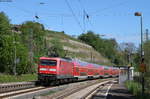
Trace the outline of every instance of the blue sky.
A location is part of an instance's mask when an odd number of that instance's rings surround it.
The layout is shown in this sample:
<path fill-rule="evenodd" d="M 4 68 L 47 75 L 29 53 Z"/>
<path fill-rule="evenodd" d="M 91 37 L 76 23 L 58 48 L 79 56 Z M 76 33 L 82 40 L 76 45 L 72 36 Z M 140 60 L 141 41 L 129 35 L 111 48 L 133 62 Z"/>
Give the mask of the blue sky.
<path fill-rule="evenodd" d="M 7 0 L 0 0 L 0 11 L 1 11 L 5 12 L 13 24 L 20 24 L 26 21 L 36 21 L 41 23 L 44 24 L 45 28 L 52 30 L 59 31 L 65 31 L 66 34 L 73 35 L 80 35 L 84 31 L 91 30 L 101 35 L 105 35 L 104 38 L 115 38 L 119 43 L 124 42 L 132 42 L 136 44 L 137 46 L 140 42 L 140 17 L 138 17 L 134 16 L 134 12 L 138 12 L 136 11 L 142 12 L 143 16 L 143 32 L 145 32 L 145 29 L 149 29 L 150 25 L 150 20 L 149 22 L 150 14 L 150 0 L 67 0 L 72 9 L 75 16 L 73 15 L 66 2 L 66 0 L 8 0 L 13 2 L 1 2 L 4 1 L 9 1 Z M 87 12 L 89 16 L 89 20 L 83 18 L 83 9 Z M 39 19 L 35 19 L 35 15 L 39 15 Z M 45 4 L 40 4 L 41 2 Z"/>

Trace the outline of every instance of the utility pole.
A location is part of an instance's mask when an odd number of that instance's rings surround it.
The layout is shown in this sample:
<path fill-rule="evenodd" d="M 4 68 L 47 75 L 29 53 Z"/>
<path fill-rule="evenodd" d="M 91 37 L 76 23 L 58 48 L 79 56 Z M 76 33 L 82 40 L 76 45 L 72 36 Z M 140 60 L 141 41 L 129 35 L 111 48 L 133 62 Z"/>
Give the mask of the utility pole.
<path fill-rule="evenodd" d="M 130 80 L 130 54 L 129 50 L 127 54 L 128 58 L 128 80 Z"/>
<path fill-rule="evenodd" d="M 143 66 L 144 64 L 144 56 L 143 43 L 143 17 L 142 13 L 138 12 L 135 12 L 135 16 L 139 16 L 140 18 L 141 34 L 141 67 L 140 68 L 145 66 Z M 142 82 L 142 94 L 144 97 L 145 85 L 144 72 L 144 71 L 141 72 Z"/>
<path fill-rule="evenodd" d="M 140 21 L 141 25 L 141 64 L 144 64 L 144 56 L 143 43 L 143 18 L 141 13 L 141 23 Z M 145 83 L 144 76 L 144 72 L 142 72 L 142 94 L 144 97 L 145 87 Z"/>
<path fill-rule="evenodd" d="M 149 39 L 149 36 L 148 29 L 146 29 L 146 35 L 145 33 L 146 39 L 146 43 Z"/>
<path fill-rule="evenodd" d="M 29 54 L 31 66 L 31 68 L 33 68 L 33 31 L 30 27 L 29 33 L 30 31 L 30 38 L 29 42 L 30 40 L 29 47 L 30 51 Z M 31 69 L 31 70 L 32 70 L 33 69 Z"/>
<path fill-rule="evenodd" d="M 125 54 L 126 58 L 127 70 L 127 80 L 130 80 L 130 52 L 128 48 L 127 48 L 125 50 L 126 56 Z M 126 46 L 128 47 L 128 43 L 126 43 Z"/>
<path fill-rule="evenodd" d="M 16 43 L 15 32 L 13 32 L 13 38 L 14 50 L 14 55 L 13 64 L 14 62 L 13 67 L 13 74 L 16 75 L 17 74 L 16 71 L 16 58 L 17 60 L 16 56 L 17 58 L 16 51 Z"/>
<path fill-rule="evenodd" d="M 93 58 L 92 51 L 91 52 L 91 62 L 93 62 Z"/>

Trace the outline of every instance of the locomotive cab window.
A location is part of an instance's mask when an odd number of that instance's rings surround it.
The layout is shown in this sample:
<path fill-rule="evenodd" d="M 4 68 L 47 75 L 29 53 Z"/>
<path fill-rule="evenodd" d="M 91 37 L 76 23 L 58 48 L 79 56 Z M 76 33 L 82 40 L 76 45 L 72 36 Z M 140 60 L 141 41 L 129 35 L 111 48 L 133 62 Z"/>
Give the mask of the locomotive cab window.
<path fill-rule="evenodd" d="M 40 65 L 42 65 L 45 66 L 43 65 L 55 66 L 57 65 L 57 61 L 55 60 L 40 60 Z"/>

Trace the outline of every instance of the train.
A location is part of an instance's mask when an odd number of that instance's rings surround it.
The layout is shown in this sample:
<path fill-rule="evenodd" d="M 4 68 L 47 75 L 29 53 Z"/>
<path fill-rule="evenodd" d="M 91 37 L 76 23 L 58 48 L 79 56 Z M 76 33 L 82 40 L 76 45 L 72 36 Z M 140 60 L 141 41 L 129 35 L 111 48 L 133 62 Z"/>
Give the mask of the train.
<path fill-rule="evenodd" d="M 111 66 L 107 66 L 95 64 L 82 61 L 75 59 L 68 59 L 57 57 L 41 57 L 39 58 L 38 71 L 38 81 L 45 84 L 51 83 L 56 84 L 58 84 L 66 82 L 72 82 L 82 80 L 93 79 L 100 78 L 117 77 L 119 76 L 119 68 Z"/>

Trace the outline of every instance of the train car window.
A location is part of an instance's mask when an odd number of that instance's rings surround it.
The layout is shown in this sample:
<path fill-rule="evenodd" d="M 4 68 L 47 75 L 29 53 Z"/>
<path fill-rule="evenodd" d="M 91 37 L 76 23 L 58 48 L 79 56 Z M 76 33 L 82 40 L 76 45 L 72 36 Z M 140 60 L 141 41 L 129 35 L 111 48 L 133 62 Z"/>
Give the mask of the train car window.
<path fill-rule="evenodd" d="M 60 61 L 60 66 L 63 67 L 65 63 L 63 62 L 65 61 Z"/>
<path fill-rule="evenodd" d="M 79 72 L 79 68 L 77 66 L 76 68 L 76 72 Z"/>
<path fill-rule="evenodd" d="M 108 70 L 110 68 L 104 68 L 104 70 Z"/>
<path fill-rule="evenodd" d="M 44 65 L 55 66 L 57 65 L 57 61 L 55 60 L 40 60 L 40 65 Z"/>
<path fill-rule="evenodd" d="M 88 72 L 93 72 L 93 70 L 92 69 L 88 69 Z"/>

